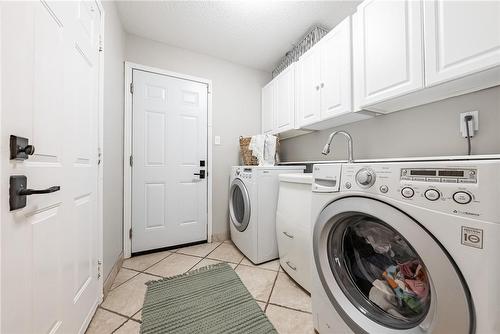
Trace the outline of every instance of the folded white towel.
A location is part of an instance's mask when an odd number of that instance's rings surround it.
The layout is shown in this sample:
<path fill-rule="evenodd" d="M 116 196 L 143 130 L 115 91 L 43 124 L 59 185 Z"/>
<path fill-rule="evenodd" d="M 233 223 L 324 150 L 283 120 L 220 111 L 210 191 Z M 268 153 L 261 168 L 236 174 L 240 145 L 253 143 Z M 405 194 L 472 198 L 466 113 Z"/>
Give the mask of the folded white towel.
<path fill-rule="evenodd" d="M 276 145 L 277 137 L 272 135 L 256 135 L 252 137 L 249 145 L 249 149 L 252 150 L 252 154 L 257 158 L 259 162 L 259 166 L 271 166 L 275 165 Z"/>

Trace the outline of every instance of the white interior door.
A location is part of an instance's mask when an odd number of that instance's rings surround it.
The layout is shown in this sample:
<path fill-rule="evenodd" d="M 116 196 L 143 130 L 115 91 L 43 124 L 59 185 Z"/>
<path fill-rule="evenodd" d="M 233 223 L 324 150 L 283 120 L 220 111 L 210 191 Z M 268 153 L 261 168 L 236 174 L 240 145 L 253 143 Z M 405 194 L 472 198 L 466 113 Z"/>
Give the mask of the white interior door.
<path fill-rule="evenodd" d="M 200 171 L 206 172 L 207 156 L 207 131 L 208 85 L 201 83 L 134 69 L 132 77 L 134 90 L 133 97 L 133 130 L 132 205 L 132 252 L 137 252 L 205 240 L 207 239 L 207 178 L 201 178 Z"/>
<path fill-rule="evenodd" d="M 1 333 L 84 333 L 100 297 L 97 266 L 98 256 L 97 202 L 98 92 L 100 11 L 96 3 L 90 1 L 72 2 L 1 2 L 1 67 L 2 71 L 1 148 L 1 329 Z M 10 212 L 9 203 L 9 178 L 14 175 L 26 175 L 28 188 L 42 189 L 57 185 L 61 191 L 47 194 L 27 196 L 27 206 Z M 9 135 L 26 137 L 35 148 L 35 154 L 23 161 L 9 160 Z"/>

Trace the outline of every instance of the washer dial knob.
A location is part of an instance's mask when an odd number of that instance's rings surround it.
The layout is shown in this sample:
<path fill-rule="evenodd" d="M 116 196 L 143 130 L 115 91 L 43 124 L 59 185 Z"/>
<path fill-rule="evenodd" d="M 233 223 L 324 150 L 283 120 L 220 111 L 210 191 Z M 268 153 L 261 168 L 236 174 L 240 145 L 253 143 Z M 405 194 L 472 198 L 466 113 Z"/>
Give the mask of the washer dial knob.
<path fill-rule="evenodd" d="M 357 172 L 356 177 L 356 181 L 361 187 L 368 188 L 372 186 L 375 183 L 376 175 L 374 171 L 370 169 L 366 168 L 362 168 Z"/>

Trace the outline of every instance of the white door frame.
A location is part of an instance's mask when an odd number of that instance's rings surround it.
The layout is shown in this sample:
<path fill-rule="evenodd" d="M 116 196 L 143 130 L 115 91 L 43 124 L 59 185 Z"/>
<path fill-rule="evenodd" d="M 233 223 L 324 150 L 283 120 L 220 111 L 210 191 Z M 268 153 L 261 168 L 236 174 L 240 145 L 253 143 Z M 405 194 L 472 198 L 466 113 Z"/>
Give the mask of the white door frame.
<path fill-rule="evenodd" d="M 212 81 L 207 79 L 183 74 L 126 61 L 125 66 L 124 94 L 125 98 L 124 109 L 124 162 L 124 186 L 123 209 L 123 236 L 124 258 L 131 258 L 131 239 L 129 236 L 129 231 L 132 227 L 132 215 L 131 211 L 132 203 L 132 170 L 129 159 L 132 153 L 132 94 L 130 90 L 132 82 L 132 73 L 134 69 L 153 73 L 202 83 L 208 85 L 207 106 L 207 187 L 207 238 L 208 242 L 212 242 L 212 148 Z"/>
<path fill-rule="evenodd" d="M 104 293 L 103 260 L 104 256 L 103 251 L 103 186 L 104 148 L 103 140 L 104 130 L 104 58 L 105 50 L 104 46 L 105 36 L 105 10 L 100 0 L 95 0 L 96 3 L 101 14 L 100 31 L 99 36 L 99 59 L 98 82 L 98 146 L 97 150 L 98 158 L 98 167 L 97 203 L 98 217 L 97 223 L 98 243 L 98 280 L 98 284 L 100 293 L 99 300 L 99 304 L 103 301 Z"/>

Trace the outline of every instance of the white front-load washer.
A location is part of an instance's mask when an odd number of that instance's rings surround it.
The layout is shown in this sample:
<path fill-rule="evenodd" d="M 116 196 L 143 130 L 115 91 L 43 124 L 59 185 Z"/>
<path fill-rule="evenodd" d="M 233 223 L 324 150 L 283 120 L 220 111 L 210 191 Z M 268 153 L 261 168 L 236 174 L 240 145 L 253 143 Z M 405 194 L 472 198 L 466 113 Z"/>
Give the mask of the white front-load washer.
<path fill-rule="evenodd" d="M 229 196 L 230 228 L 231 239 L 238 249 L 255 264 L 266 262 L 278 258 L 278 250 L 276 236 L 276 227 L 275 223 L 279 184 L 278 175 L 282 173 L 303 173 L 305 166 L 272 166 L 268 167 L 254 166 L 233 166 L 231 172 Z"/>
<path fill-rule="evenodd" d="M 395 161 L 391 162 L 318 165 L 313 166 L 312 227 L 314 267 L 313 271 L 312 308 L 315 328 L 320 334 L 335 333 L 443 333 L 447 334 L 474 333 L 500 333 L 500 283 L 498 285 L 500 244 L 500 156 L 487 156 L 482 159 L 438 159 L 427 161 Z"/>

